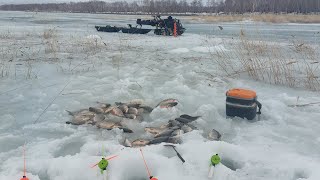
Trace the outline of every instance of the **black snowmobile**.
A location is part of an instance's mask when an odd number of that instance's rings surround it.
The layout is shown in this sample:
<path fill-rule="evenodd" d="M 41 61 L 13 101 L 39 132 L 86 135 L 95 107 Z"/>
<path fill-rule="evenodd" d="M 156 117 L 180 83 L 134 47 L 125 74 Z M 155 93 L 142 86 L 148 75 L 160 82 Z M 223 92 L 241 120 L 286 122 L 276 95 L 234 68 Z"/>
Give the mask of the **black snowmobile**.
<path fill-rule="evenodd" d="M 182 35 L 184 33 L 185 29 L 180 22 L 180 20 L 176 19 L 174 19 L 170 16 L 169 15 L 167 19 L 160 19 L 162 18 L 158 15 L 159 16 L 154 16 L 154 19 L 152 20 L 145 20 L 137 19 L 137 24 L 142 25 L 146 25 L 155 26 L 156 28 L 153 32 L 157 35 L 174 36 L 176 32 L 177 37 L 178 35 Z"/>
<path fill-rule="evenodd" d="M 170 16 L 169 15 L 167 19 L 160 19 L 162 18 L 158 15 L 159 16 L 154 16 L 154 19 L 150 20 L 145 20 L 137 19 L 136 23 L 137 23 L 137 27 L 132 27 L 132 25 L 128 24 L 129 27 L 119 27 L 107 25 L 108 26 L 96 26 L 94 27 L 98 30 L 96 31 L 111 32 L 119 32 L 120 30 L 124 33 L 137 34 L 145 34 L 149 33 L 152 29 L 148 29 L 142 28 L 142 25 L 149 25 L 157 28 L 155 29 L 154 30 L 154 34 L 158 35 L 171 36 L 178 36 L 182 35 L 185 31 L 185 29 L 182 25 L 179 19 L 174 19 Z M 141 25 L 139 29 L 138 25 Z"/>

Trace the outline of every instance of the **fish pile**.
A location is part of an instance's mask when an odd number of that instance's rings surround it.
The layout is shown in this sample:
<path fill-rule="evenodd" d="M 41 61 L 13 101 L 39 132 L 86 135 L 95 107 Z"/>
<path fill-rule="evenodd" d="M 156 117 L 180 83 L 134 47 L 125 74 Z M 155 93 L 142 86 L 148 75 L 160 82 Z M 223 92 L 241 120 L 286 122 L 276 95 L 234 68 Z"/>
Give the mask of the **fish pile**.
<path fill-rule="evenodd" d="M 154 108 L 144 104 L 144 101 L 140 99 L 134 99 L 129 102 L 125 103 L 120 102 L 116 102 L 112 105 L 107 103 L 103 103 L 97 102 L 99 105 L 96 107 L 90 107 L 87 109 L 82 109 L 78 111 L 74 112 L 67 111 L 72 117 L 71 121 L 67 121 L 66 124 L 79 125 L 88 124 L 95 125 L 96 127 L 109 130 L 117 128 L 122 129 L 126 133 L 133 133 L 133 131 L 126 126 L 127 122 L 132 121 L 141 122 L 143 119 L 143 115 L 147 113 L 151 113 Z M 159 107 L 162 108 L 170 108 L 176 106 L 179 102 L 175 99 L 166 99 L 157 104 L 155 108 Z"/>
<path fill-rule="evenodd" d="M 178 144 L 182 143 L 181 136 L 182 134 L 190 132 L 197 129 L 198 128 L 192 125 L 188 123 L 190 123 L 196 120 L 202 116 L 192 116 L 185 114 L 184 114 L 179 117 L 174 119 L 175 120 L 169 120 L 167 124 L 162 125 L 159 127 L 146 127 L 144 130 L 149 133 L 153 135 L 153 139 L 137 139 L 131 142 L 126 138 L 122 143 L 124 146 L 129 147 L 140 147 L 148 145 L 157 144 L 164 142 L 169 143 Z M 220 140 L 221 136 L 219 132 L 214 129 L 209 133 L 207 138 L 212 141 L 216 140 L 216 141 Z"/>
<path fill-rule="evenodd" d="M 175 99 L 166 99 L 157 104 L 154 108 L 145 104 L 143 100 L 139 99 L 135 99 L 126 103 L 120 102 L 115 102 L 112 106 L 112 104 L 97 102 L 99 105 L 96 107 L 91 107 L 74 112 L 66 111 L 72 116 L 71 120 L 66 122 L 67 124 L 78 125 L 90 124 L 96 126 L 97 128 L 109 130 L 115 129 L 117 128 L 123 130 L 124 133 L 133 133 L 133 131 L 126 125 L 130 122 L 134 121 L 138 123 L 143 121 L 144 115 L 152 112 L 156 107 L 163 108 L 171 108 L 177 105 L 178 101 Z M 164 142 L 171 143 L 175 144 L 182 143 L 181 136 L 182 134 L 190 132 L 198 128 L 189 123 L 191 123 L 201 117 L 199 116 L 192 116 L 184 114 L 179 117 L 169 121 L 165 124 L 158 127 L 145 127 L 144 130 L 154 136 L 150 139 L 137 139 L 131 142 L 126 138 L 124 140 L 121 144 L 127 147 L 139 147 L 148 145 L 157 144 Z M 209 140 L 220 140 L 221 136 L 219 132 L 213 129 L 209 134 L 208 137 Z"/>

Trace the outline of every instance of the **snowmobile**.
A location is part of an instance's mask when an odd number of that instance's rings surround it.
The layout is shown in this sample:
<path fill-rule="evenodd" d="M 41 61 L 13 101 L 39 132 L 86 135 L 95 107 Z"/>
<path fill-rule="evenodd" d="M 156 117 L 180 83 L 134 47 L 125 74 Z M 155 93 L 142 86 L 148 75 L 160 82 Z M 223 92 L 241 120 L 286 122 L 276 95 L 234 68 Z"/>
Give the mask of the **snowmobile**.
<path fill-rule="evenodd" d="M 167 19 L 160 19 L 162 18 L 158 15 L 159 16 L 154 16 L 154 19 L 152 20 L 145 20 L 137 19 L 137 24 L 141 25 L 147 25 L 154 26 L 157 28 L 154 30 L 154 34 L 159 35 L 172 36 L 176 36 L 181 35 L 184 33 L 185 29 L 182 25 L 179 19 L 174 19 L 170 16 L 169 15 Z"/>
<path fill-rule="evenodd" d="M 119 27 L 107 25 L 108 26 L 96 26 L 94 27 L 98 30 L 96 31 L 111 32 L 119 32 L 120 30 L 124 33 L 137 34 L 146 34 L 153 30 L 154 29 L 148 29 L 142 28 L 142 25 L 149 25 L 157 28 L 155 29 L 154 30 L 154 34 L 158 35 L 171 36 L 178 36 L 182 35 L 185 31 L 186 30 L 182 25 L 179 19 L 173 19 L 170 15 L 169 17 L 165 19 L 160 19 L 162 18 L 158 15 L 153 17 L 155 18 L 151 20 L 147 20 L 137 19 L 136 23 L 136 27 L 132 27 L 132 25 L 128 24 L 129 27 Z M 140 27 L 137 26 L 140 25 Z"/>

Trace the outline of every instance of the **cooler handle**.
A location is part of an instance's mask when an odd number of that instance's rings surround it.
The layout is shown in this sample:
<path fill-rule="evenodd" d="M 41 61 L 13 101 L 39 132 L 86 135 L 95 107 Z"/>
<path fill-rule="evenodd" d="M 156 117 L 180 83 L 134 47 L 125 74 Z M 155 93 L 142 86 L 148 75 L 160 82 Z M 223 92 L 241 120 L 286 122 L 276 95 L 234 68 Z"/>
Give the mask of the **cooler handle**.
<path fill-rule="evenodd" d="M 259 114 L 261 114 L 262 104 L 258 101 L 256 99 L 257 107 L 258 105 L 258 110 L 257 114 L 261 115 Z"/>

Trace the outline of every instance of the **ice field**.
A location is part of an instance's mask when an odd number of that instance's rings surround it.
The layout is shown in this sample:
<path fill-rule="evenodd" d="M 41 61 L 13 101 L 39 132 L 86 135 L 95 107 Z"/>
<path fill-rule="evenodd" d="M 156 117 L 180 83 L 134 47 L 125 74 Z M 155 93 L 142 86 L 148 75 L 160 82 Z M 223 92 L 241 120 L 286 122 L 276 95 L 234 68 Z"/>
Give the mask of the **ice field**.
<path fill-rule="evenodd" d="M 143 127 L 160 125 L 182 114 L 198 115 L 203 117 L 192 123 L 198 130 L 182 135 L 182 144 L 177 144 L 177 149 L 186 161 L 183 165 L 173 150 L 160 144 L 143 147 L 144 154 L 152 174 L 161 180 L 207 180 L 211 155 L 219 153 L 222 163 L 215 168 L 213 180 L 320 180 L 320 105 L 315 102 L 320 102 L 319 91 L 313 90 L 318 87 L 317 80 L 311 82 L 286 80 L 256 80 L 246 73 L 231 70 L 240 67 L 238 45 L 245 41 L 239 37 L 242 28 L 246 38 L 245 42 L 262 43 L 264 48 L 270 45 L 282 51 L 288 51 L 288 63 L 299 64 L 299 60 L 304 62 L 291 76 L 303 78 L 307 63 L 313 71 L 315 80 L 320 76 L 318 66 L 319 50 L 320 42 L 320 24 L 270 24 L 247 22 L 213 24 L 199 23 L 181 18 L 187 32 L 178 38 L 157 36 L 152 33 L 141 35 L 97 32 L 93 26 L 106 24 L 123 25 L 135 22 L 136 16 L 124 16 L 88 14 L 0 12 L 0 149 L 0 180 L 17 180 L 23 176 L 23 144 L 26 148 L 27 177 L 31 180 L 86 180 L 103 179 L 97 168 L 89 168 L 104 156 L 118 154 L 118 157 L 110 161 L 108 168 L 108 180 L 138 180 L 149 179 L 138 148 L 126 148 L 119 143 L 123 138 L 146 137 L 151 136 L 143 131 Z M 131 124 L 135 134 L 125 134 L 120 129 L 110 131 L 98 129 L 90 125 L 74 126 L 65 124 L 70 118 L 66 110 L 74 111 L 96 105 L 97 101 L 111 103 L 136 99 L 143 99 L 150 107 L 167 98 L 178 98 L 179 104 L 171 109 L 156 109 L 141 124 Z M 236 87 L 255 90 L 263 106 L 260 120 L 250 121 L 238 118 L 225 118 L 225 94 L 228 89 Z M 211 129 L 215 129 L 223 135 L 221 141 L 208 141 L 206 135 Z M 292 107 L 292 105 L 316 103 L 311 105 Z M 262 57 L 268 57 L 268 52 L 262 51 Z M 290 87 L 286 82 L 293 83 L 298 86 Z M 224 30 L 219 30 L 218 25 L 223 26 Z"/>

